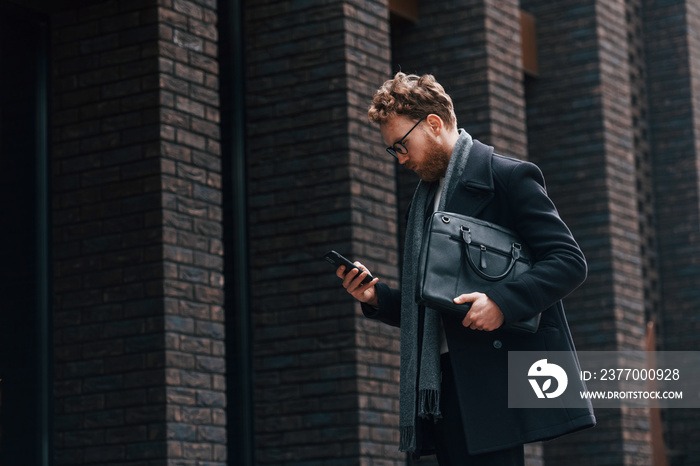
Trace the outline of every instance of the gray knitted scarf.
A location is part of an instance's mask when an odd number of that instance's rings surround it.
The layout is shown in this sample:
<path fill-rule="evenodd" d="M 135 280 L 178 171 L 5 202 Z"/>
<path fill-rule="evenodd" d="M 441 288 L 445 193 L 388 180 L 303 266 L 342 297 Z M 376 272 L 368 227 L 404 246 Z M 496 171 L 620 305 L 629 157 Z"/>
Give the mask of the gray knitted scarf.
<path fill-rule="evenodd" d="M 420 323 L 419 308 L 415 301 L 415 289 L 417 270 L 423 234 L 427 204 L 438 187 L 438 182 L 427 183 L 420 180 L 412 201 L 408 219 L 401 284 L 401 351 L 400 374 L 400 444 L 398 448 L 402 451 L 415 452 L 417 448 L 416 429 L 417 418 L 434 419 L 440 418 L 440 385 L 441 379 L 440 356 L 440 317 L 438 311 L 425 307 L 422 329 Z M 448 203 L 465 167 L 473 141 L 469 134 L 461 129 L 447 169 L 438 209 L 442 211 Z M 422 343 L 419 348 L 422 333 Z"/>

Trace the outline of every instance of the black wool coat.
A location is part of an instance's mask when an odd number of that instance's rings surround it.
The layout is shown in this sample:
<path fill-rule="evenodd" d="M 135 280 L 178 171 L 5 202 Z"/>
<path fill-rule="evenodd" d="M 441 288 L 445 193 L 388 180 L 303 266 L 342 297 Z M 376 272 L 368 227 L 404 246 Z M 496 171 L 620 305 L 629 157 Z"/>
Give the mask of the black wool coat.
<path fill-rule="evenodd" d="M 490 332 L 474 330 L 463 327 L 460 319 L 443 315 L 443 323 L 450 353 L 450 358 L 459 392 L 460 407 L 469 453 L 474 454 L 504 449 L 520 444 L 550 439 L 596 424 L 590 403 L 587 408 L 508 408 L 508 351 L 554 351 L 569 352 L 574 364 L 578 365 L 575 347 L 565 316 L 561 299 L 578 287 L 586 278 L 587 268 L 584 256 L 547 194 L 542 173 L 534 164 L 494 154 L 493 148 L 474 140 L 465 169 L 446 210 L 474 217 L 514 230 L 530 249 L 534 257 L 534 264 L 531 270 L 512 281 L 498 284 L 484 291 L 499 306 L 505 317 L 505 325 L 542 313 L 539 330 L 533 334 L 515 334 L 498 329 Z M 400 326 L 400 291 L 379 282 L 376 286 L 379 302 L 378 310 L 363 304 L 364 315 L 394 326 Z M 573 390 L 585 389 L 580 380 L 569 380 Z"/>

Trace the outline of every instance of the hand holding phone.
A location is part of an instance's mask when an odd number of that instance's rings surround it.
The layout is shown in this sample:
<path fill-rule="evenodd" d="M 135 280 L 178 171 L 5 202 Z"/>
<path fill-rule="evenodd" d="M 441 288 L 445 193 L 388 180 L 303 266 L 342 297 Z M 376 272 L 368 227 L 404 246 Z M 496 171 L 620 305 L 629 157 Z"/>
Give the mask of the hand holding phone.
<path fill-rule="evenodd" d="M 324 255 L 324 259 L 330 263 L 336 266 L 336 268 L 342 265 L 346 266 L 346 273 L 354 268 L 360 270 L 360 272 L 364 271 L 358 268 L 354 263 L 340 254 L 333 250 L 331 250 Z M 370 273 L 360 282 L 364 285 L 370 282 L 375 278 Z"/>
<path fill-rule="evenodd" d="M 363 279 L 359 285 L 352 285 L 359 274 L 366 271 L 359 267 L 335 251 L 332 250 L 324 255 L 324 259 L 338 268 L 342 265 L 345 266 L 345 274 L 347 277 L 347 272 L 353 269 L 358 269 L 358 273 L 354 278 L 344 277 L 343 284 L 347 292 L 351 294 L 354 298 L 375 308 L 378 308 L 378 297 L 376 291 L 375 286 L 366 286 L 375 279 L 367 270 L 367 276 Z"/>

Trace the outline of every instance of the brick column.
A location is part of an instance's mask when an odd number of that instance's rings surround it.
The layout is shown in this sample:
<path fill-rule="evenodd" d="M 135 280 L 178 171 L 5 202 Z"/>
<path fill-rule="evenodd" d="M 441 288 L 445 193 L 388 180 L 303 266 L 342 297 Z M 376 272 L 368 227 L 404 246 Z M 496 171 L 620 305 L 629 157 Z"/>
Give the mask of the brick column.
<path fill-rule="evenodd" d="M 347 1 L 336 0 L 328 2 L 276 2 L 274 6 L 249 1 L 245 20 L 248 43 L 247 109 L 251 223 L 252 315 L 254 330 L 255 409 L 258 463 L 275 465 L 290 462 L 322 462 L 330 464 L 402 464 L 405 456 L 398 452 L 398 332 L 362 317 L 357 303 L 343 290 L 334 270 L 321 256 L 332 248 L 369 266 L 377 276 L 395 285 L 397 276 L 396 213 L 393 160 L 384 151 L 379 133 L 367 120 L 366 111 L 373 92 L 389 74 L 388 12 L 385 2 Z"/>
<path fill-rule="evenodd" d="M 483 143 L 493 145 L 498 153 L 527 160 L 527 141 L 518 1 L 474 0 L 450 0 L 437 2 L 418 2 L 418 22 L 397 21 L 392 27 L 393 69 L 416 74 L 433 74 L 453 99 L 458 125 Z M 404 216 L 418 180 L 413 173 L 399 168 L 399 215 L 403 238 Z"/>
<path fill-rule="evenodd" d="M 134 464 L 167 459 L 225 464 L 225 439 L 220 185 L 215 2 L 146 1 L 102 2 L 57 13 L 52 19 L 53 65 L 53 175 L 56 419 L 57 464 Z"/>
<path fill-rule="evenodd" d="M 418 21 L 397 23 L 392 31 L 394 68 L 410 73 L 435 75 L 453 99 L 459 127 L 464 128 L 475 138 L 496 148 L 499 153 L 519 158 L 527 158 L 527 148 L 519 17 L 519 2 L 515 0 L 450 0 L 437 2 L 418 2 Z"/>
<path fill-rule="evenodd" d="M 531 160 L 539 164 L 545 175 L 549 192 L 587 257 L 589 268 L 588 278 L 582 287 L 564 301 L 575 341 L 579 350 L 644 349 L 645 321 L 641 250 L 643 241 L 638 213 L 636 175 L 630 91 L 630 73 L 624 1 L 584 2 L 574 9 L 566 2 L 526 0 L 521 7 L 536 17 L 539 60 L 539 76 L 529 82 L 526 90 L 529 151 Z M 648 464 L 650 453 L 646 414 L 640 410 L 597 410 L 597 428 L 544 444 L 545 463 L 588 464 Z"/>
<path fill-rule="evenodd" d="M 168 458 L 174 460 L 205 461 L 213 465 L 226 463 L 226 398 L 223 294 L 222 197 L 219 98 L 219 80 L 217 14 L 215 0 L 161 0 L 158 12 L 159 25 L 160 130 L 164 284 L 165 304 L 165 350 Z"/>
<path fill-rule="evenodd" d="M 652 147 L 654 191 L 656 199 L 658 255 L 658 263 L 661 286 L 661 350 L 696 351 L 700 324 L 696 321 L 700 291 L 698 287 L 700 245 L 700 142 L 700 43 L 693 33 L 700 25 L 700 13 L 695 2 L 677 1 L 660 3 L 645 1 L 645 43 L 649 88 L 649 113 Z M 700 425 L 700 417 L 695 410 L 670 409 L 665 411 L 667 445 L 671 464 L 696 461 L 700 454 L 700 448 L 694 434 Z"/>

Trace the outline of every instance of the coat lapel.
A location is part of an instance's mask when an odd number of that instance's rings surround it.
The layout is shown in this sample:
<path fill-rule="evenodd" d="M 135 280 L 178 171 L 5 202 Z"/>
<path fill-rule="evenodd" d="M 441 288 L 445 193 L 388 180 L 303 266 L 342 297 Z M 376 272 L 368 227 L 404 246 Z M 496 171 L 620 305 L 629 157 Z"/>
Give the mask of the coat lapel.
<path fill-rule="evenodd" d="M 454 192 L 446 209 L 447 211 L 460 213 L 468 216 L 477 217 L 494 196 L 494 182 L 491 167 L 492 161 L 493 147 L 483 144 L 474 139 L 468 160 L 457 187 Z"/>

